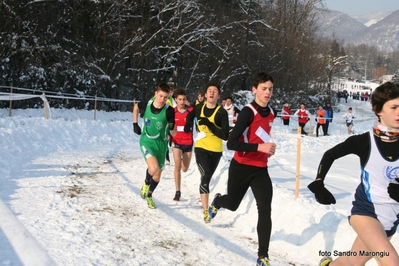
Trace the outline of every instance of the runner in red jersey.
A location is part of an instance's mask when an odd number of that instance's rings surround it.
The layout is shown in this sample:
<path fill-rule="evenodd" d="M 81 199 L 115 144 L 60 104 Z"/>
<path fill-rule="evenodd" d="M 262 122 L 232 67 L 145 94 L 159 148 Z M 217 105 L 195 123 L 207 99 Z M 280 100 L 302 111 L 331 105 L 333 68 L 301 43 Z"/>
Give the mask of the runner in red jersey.
<path fill-rule="evenodd" d="M 186 92 L 182 89 L 178 89 L 175 93 L 175 101 L 178 105 L 174 108 L 175 114 L 175 123 L 177 130 L 176 134 L 172 140 L 172 148 L 173 156 L 175 164 L 174 173 L 176 193 L 175 194 L 174 201 L 179 201 L 181 196 L 181 172 L 187 172 L 191 161 L 193 144 L 193 136 L 192 131 L 188 132 L 189 133 L 184 132 L 184 127 L 186 123 L 186 119 L 189 112 L 193 111 L 193 107 L 186 105 Z"/>
<path fill-rule="evenodd" d="M 271 180 L 268 171 L 267 163 L 270 156 L 274 155 L 276 147 L 275 143 L 271 142 L 270 135 L 271 127 L 277 113 L 268 104 L 273 92 L 273 78 L 269 75 L 263 72 L 256 75 L 253 80 L 252 91 L 255 95 L 255 100 L 251 103 L 245 106 L 241 111 L 236 124 L 231 133 L 226 146 L 231 150 L 235 150 L 234 158 L 230 162 L 227 185 L 227 194 L 223 195 L 217 193 L 209 209 L 209 214 L 213 219 L 220 208 L 224 208 L 234 211 L 238 208 L 249 187 L 251 187 L 252 192 L 256 201 L 258 212 L 257 232 L 259 244 L 257 265 L 261 266 L 265 266 L 269 265 L 269 246 L 272 222 L 271 221 L 271 206 L 273 190 Z"/>

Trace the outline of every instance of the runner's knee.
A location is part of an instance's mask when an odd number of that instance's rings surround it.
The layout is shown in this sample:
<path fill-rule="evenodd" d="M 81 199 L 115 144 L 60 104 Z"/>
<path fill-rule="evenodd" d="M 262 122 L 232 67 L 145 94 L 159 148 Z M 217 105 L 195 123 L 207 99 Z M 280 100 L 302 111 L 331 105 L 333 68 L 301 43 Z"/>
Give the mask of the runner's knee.
<path fill-rule="evenodd" d="M 199 190 L 200 194 L 209 194 L 210 190 L 209 192 L 209 182 L 207 182 L 201 181 L 200 187 Z"/>

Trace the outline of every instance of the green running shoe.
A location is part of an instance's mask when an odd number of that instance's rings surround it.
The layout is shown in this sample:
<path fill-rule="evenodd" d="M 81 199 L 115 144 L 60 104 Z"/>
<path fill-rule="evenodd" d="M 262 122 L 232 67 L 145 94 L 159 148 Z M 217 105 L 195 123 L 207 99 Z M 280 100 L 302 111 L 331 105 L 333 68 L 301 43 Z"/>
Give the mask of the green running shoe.
<path fill-rule="evenodd" d="M 148 183 L 148 185 L 144 182 L 140 191 L 140 196 L 144 199 L 148 198 L 147 197 L 150 185 Z"/>
<path fill-rule="evenodd" d="M 152 209 L 156 209 L 156 206 L 154 202 L 152 197 L 147 197 L 146 200 L 147 198 L 147 203 L 149 208 Z"/>

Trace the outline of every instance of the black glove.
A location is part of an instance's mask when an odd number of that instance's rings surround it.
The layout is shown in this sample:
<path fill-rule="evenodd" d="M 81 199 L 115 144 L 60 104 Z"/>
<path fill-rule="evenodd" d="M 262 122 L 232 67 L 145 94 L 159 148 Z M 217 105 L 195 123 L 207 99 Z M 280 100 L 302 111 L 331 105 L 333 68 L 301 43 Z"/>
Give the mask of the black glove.
<path fill-rule="evenodd" d="M 192 121 L 190 124 L 190 122 L 186 122 L 186 123 L 184 127 L 184 132 L 187 133 L 191 132 L 192 130 L 193 125 Z"/>
<path fill-rule="evenodd" d="M 198 120 L 198 124 L 200 125 L 204 125 L 206 126 L 211 130 L 212 130 L 216 127 L 215 126 L 212 122 L 210 122 L 208 118 L 201 118 Z"/>
<path fill-rule="evenodd" d="M 337 202 L 336 201 L 334 197 L 331 193 L 330 191 L 329 191 L 325 188 L 323 180 L 317 180 L 315 181 L 314 181 L 308 185 L 308 189 L 315 194 L 315 197 L 318 203 L 326 205 L 334 204 Z"/>
<path fill-rule="evenodd" d="M 399 202 L 399 183 L 389 183 L 389 185 L 387 189 L 389 196 L 396 201 Z M 394 179 L 398 182 L 399 182 L 399 178 Z"/>
<path fill-rule="evenodd" d="M 138 134 L 136 135 L 141 135 L 141 129 L 139 125 L 137 124 L 139 123 L 133 123 L 133 129 L 134 133 Z"/>
<path fill-rule="evenodd" d="M 315 118 L 316 123 L 317 122 L 317 118 Z"/>

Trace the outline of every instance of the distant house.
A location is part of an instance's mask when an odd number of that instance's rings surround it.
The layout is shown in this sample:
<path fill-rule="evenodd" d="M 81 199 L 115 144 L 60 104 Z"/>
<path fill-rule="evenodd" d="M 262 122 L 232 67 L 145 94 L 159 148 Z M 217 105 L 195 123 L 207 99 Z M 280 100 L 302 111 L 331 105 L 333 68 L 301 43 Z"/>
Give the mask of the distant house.
<path fill-rule="evenodd" d="M 386 82 L 391 81 L 394 75 L 384 75 L 380 77 L 379 80 L 380 84 L 382 84 Z"/>

